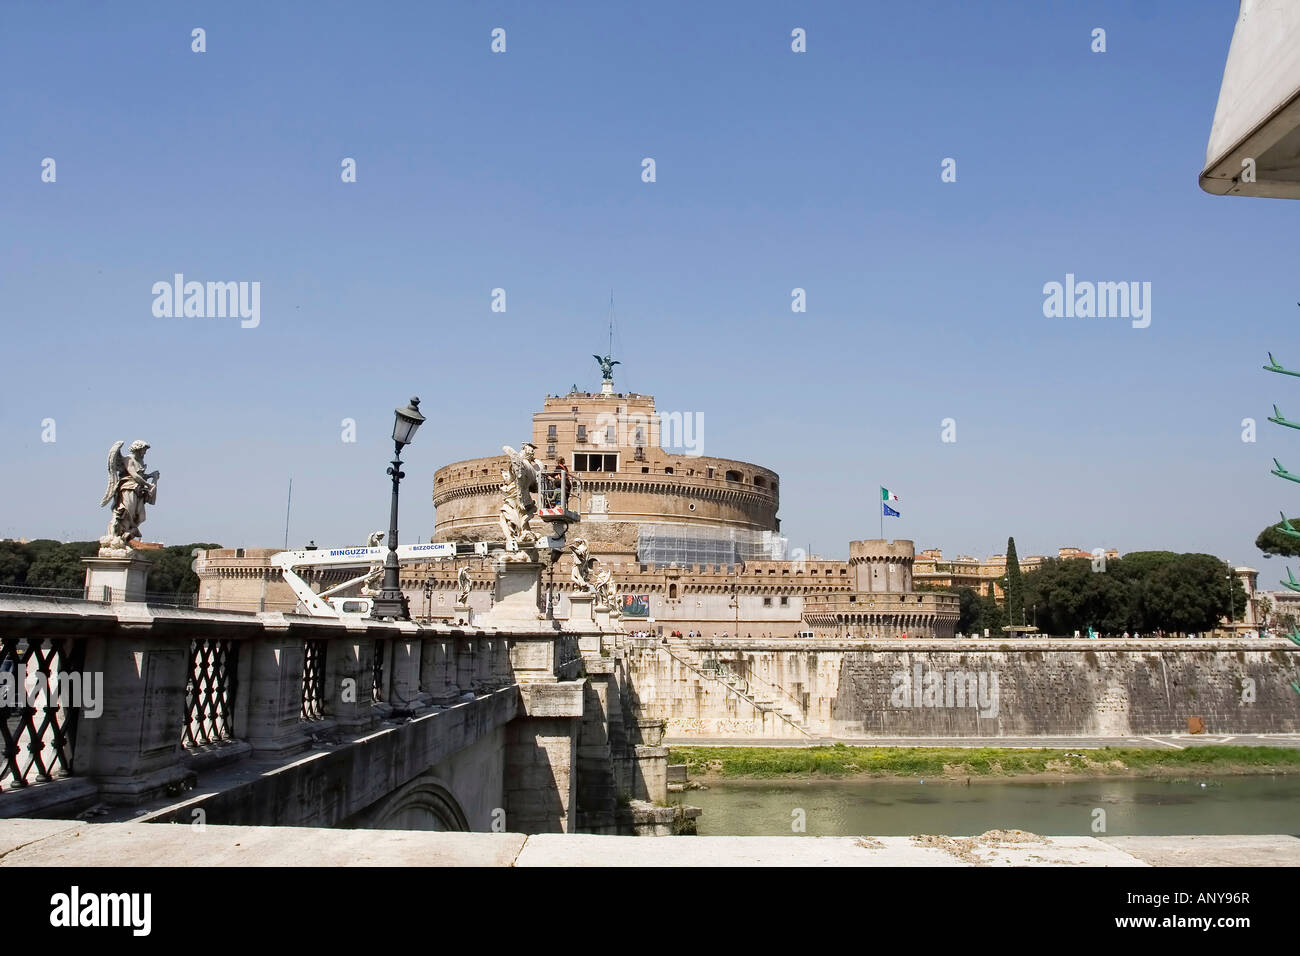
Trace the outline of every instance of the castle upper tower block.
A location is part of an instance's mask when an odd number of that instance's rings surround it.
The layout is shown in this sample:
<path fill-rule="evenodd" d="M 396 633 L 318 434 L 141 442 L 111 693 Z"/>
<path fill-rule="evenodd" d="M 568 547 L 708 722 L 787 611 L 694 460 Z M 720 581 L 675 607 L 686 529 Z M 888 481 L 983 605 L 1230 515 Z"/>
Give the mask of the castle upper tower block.
<path fill-rule="evenodd" d="M 581 536 L 589 541 L 592 553 L 604 561 L 664 561 L 664 554 L 682 554 L 682 562 L 714 560 L 726 563 L 758 557 L 781 557 L 772 550 L 779 547 L 779 477 L 773 470 L 748 462 L 704 455 L 704 423 L 702 413 L 659 412 L 652 396 L 614 391 L 609 359 L 598 358 L 606 375 L 601 393 L 577 391 L 545 398 L 542 411 L 534 415 L 530 440 L 549 471 L 563 463 L 580 482 Z M 500 473 L 507 461 L 503 455 L 454 462 L 435 471 L 432 497 L 436 511 L 434 541 L 489 540 L 499 536 Z"/>

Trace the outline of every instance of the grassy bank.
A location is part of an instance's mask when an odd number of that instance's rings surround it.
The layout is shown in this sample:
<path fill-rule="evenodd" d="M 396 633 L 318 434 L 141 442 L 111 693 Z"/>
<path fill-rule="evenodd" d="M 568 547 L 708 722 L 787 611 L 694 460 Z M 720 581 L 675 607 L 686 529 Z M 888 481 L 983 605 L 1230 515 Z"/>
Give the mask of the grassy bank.
<path fill-rule="evenodd" d="M 1180 749 L 1107 748 L 1079 751 L 1053 749 L 864 747 L 840 745 L 804 748 L 671 747 L 670 763 L 686 763 L 689 775 L 761 778 L 786 777 L 1004 777 L 1038 775 L 1081 776 L 1153 776 L 1300 772 L 1300 749 L 1267 747 L 1197 746 Z"/>

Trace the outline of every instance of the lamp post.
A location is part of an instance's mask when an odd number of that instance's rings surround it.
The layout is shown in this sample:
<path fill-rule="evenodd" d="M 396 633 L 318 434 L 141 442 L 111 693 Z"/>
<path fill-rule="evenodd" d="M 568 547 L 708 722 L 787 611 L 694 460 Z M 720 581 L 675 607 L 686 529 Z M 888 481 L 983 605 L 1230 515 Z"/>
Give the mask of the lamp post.
<path fill-rule="evenodd" d="M 410 620 L 408 601 L 400 588 L 399 565 L 397 554 L 398 540 L 398 506 L 399 484 L 404 475 L 401 469 L 401 452 L 403 447 L 412 441 L 416 432 L 425 419 L 419 411 L 419 398 L 413 397 L 407 407 L 395 409 L 395 422 L 392 436 L 395 444 L 395 455 L 386 473 L 392 477 L 392 490 L 388 541 L 389 549 L 384 562 L 383 585 L 372 606 L 371 619 Z"/>
<path fill-rule="evenodd" d="M 1233 630 L 1234 614 L 1233 576 L 1232 563 L 1229 559 L 1227 563 L 1228 569 L 1228 602 L 1227 629 L 1230 634 Z"/>

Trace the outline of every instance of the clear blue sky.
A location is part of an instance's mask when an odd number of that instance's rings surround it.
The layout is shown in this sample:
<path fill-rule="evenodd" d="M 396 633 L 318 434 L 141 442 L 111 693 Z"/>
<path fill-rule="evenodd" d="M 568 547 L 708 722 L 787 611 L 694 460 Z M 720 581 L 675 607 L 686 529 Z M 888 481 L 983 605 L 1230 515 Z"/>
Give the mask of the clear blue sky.
<path fill-rule="evenodd" d="M 163 479 L 146 538 L 271 547 L 282 543 L 287 480 L 295 479 L 291 542 L 356 543 L 387 522 L 391 409 L 417 393 L 430 420 L 408 451 L 402 515 L 404 541 L 430 535 L 434 468 L 521 441 L 545 393 L 598 386 L 610 290 L 616 295 L 618 387 L 656 395 L 661 409 L 705 413 L 705 453 L 756 461 L 781 472 L 783 530 L 826 556 L 846 555 L 848 539 L 878 535 L 878 484 L 903 498 L 886 534 L 977 556 L 1001 551 L 1012 533 L 1022 555 L 1069 546 L 1206 551 L 1261 566 L 1252 539 L 1296 494 L 1268 472 L 1272 455 L 1300 471 L 1300 438 L 1265 421 L 1273 401 L 1300 418 L 1300 382 L 1261 372 L 1266 350 L 1299 367 L 1296 202 L 1209 197 L 1196 186 L 1237 7 L 1226 0 L 950 3 L 24 3 L 0 11 L 0 301 L 6 358 L 0 432 L 9 450 L 0 535 L 88 539 L 104 533 L 104 459 L 112 441 L 145 438 Z M 1042 286 L 1069 272 L 1084 280 L 1152 282 L 1152 325 L 1139 331 L 1122 319 L 1045 319 Z M 154 318 L 152 285 L 178 271 L 193 279 L 261 282 L 261 326 L 243 330 L 236 319 Z M 358 183 L 340 182 L 342 158 L 357 159 Z M 508 313 L 490 312 L 492 288 L 506 288 Z M 792 288 L 807 289 L 808 312 L 790 312 Z M 1240 421 L 1259 421 L 1259 442 L 1242 443 Z M 1092 28 L 1107 29 L 1107 53 L 1090 52 Z M 958 160 L 958 182 L 939 181 L 944 157 Z M 507 53 L 489 51 L 492 28 L 507 30 Z M 807 53 L 790 52 L 792 28 L 807 30 Z M 40 182 L 42 158 L 57 160 L 57 183 Z M 641 182 L 641 158 L 657 160 L 657 183 Z M 192 28 L 206 29 L 207 53 L 190 52 Z M 357 419 L 358 442 L 339 440 L 344 417 Z M 957 420 L 957 443 L 939 441 L 943 418 Z M 56 420 L 57 442 L 40 441 L 44 418 Z"/>

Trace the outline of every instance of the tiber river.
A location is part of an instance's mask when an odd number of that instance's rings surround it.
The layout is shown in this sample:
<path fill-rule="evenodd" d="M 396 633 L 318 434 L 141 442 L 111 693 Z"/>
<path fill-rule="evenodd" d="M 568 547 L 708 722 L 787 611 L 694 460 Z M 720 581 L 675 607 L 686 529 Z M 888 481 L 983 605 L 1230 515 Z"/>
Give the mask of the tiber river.
<path fill-rule="evenodd" d="M 673 794 L 673 800 L 704 809 L 697 827 L 700 835 L 791 835 L 796 810 L 802 810 L 808 836 L 947 834 L 972 836 L 993 829 L 1020 829 L 1043 835 L 1103 835 L 1092 828 L 1096 809 L 1105 810 L 1105 835 L 1300 834 L 1300 775 L 1203 778 L 1113 778 L 1062 782 L 970 782 L 850 779 L 830 780 L 730 780 L 715 777 L 705 781 L 710 789 Z"/>

